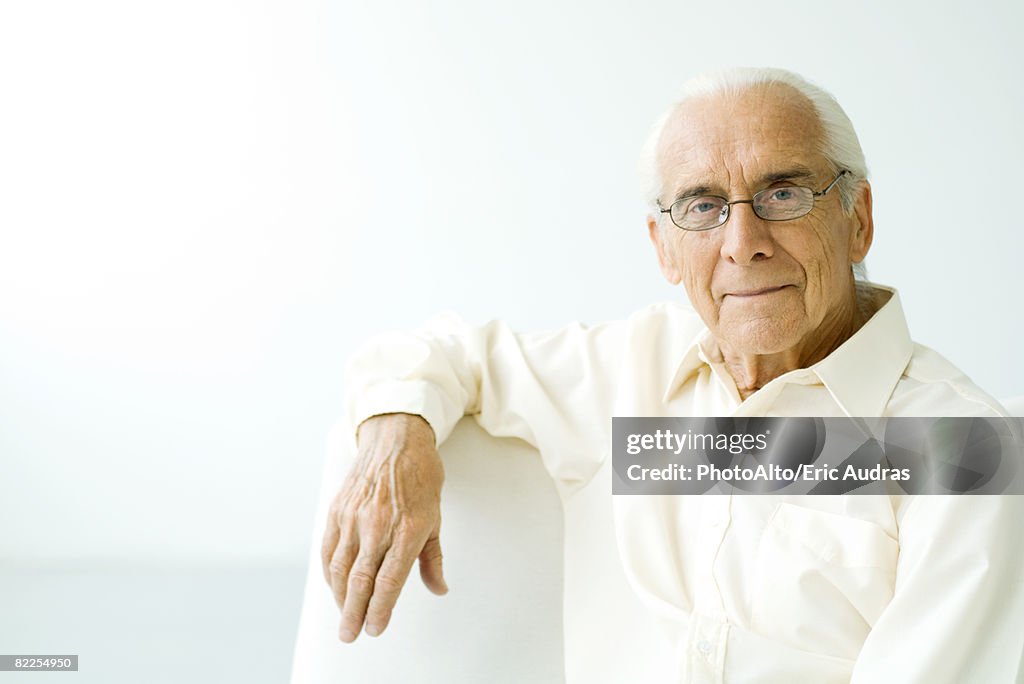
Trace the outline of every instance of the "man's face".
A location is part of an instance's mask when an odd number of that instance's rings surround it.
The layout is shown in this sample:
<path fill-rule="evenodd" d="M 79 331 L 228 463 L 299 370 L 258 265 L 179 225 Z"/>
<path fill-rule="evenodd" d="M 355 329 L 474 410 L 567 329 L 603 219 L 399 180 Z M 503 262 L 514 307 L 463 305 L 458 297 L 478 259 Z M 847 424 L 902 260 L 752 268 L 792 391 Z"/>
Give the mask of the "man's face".
<path fill-rule="evenodd" d="M 836 188 L 817 200 L 809 215 L 790 221 L 768 222 L 755 215 L 750 204 L 734 204 L 726 224 L 701 233 L 678 229 L 665 213 L 659 226 L 651 216 L 647 222 L 666 278 L 674 284 L 683 283 L 690 300 L 719 343 L 738 353 L 772 354 L 814 342 L 817 335 L 850 309 L 853 298 L 851 264 L 863 259 L 871 242 L 870 189 L 863 189 L 852 216 L 844 215 Z M 757 86 L 734 96 L 718 96 L 687 102 L 673 114 L 662 136 L 657 159 L 663 181 L 661 204 L 666 208 L 683 195 L 708 194 L 747 200 L 763 189 L 792 182 L 820 191 L 835 177 L 817 148 L 822 131 L 811 104 L 789 86 Z M 792 172 L 791 179 L 777 177 Z"/>

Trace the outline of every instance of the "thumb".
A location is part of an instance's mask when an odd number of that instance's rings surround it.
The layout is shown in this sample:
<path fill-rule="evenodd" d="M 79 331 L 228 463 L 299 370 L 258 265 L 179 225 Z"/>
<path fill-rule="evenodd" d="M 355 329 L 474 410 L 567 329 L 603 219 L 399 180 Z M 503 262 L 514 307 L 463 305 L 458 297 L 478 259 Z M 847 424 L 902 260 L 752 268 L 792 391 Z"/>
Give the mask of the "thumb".
<path fill-rule="evenodd" d="M 420 574 L 423 582 L 430 591 L 438 595 L 443 595 L 448 592 L 448 588 L 443 577 L 441 546 L 439 540 L 439 525 L 431 534 L 419 555 Z"/>

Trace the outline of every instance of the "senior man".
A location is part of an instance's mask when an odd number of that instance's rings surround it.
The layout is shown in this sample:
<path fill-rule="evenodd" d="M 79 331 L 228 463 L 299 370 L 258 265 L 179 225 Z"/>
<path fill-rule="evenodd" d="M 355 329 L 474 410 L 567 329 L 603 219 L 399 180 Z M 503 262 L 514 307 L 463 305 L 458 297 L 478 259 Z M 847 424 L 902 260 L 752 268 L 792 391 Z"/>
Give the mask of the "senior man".
<path fill-rule="evenodd" d="M 341 610 L 340 640 L 382 633 L 417 557 L 423 582 L 435 593 L 446 592 L 441 563 L 439 500 L 444 471 L 436 449 L 465 414 L 473 414 L 490 434 L 519 437 L 538 449 L 563 501 L 566 527 L 565 633 L 566 677 L 568 682 L 1018 682 L 1024 635 L 1021 544 L 1013 525 L 1024 520 L 1021 496 L 619 496 L 611 495 L 610 416 L 1002 416 L 1006 411 L 940 355 L 911 341 L 897 291 L 854 278 L 873 238 L 872 197 L 860 144 L 848 119 L 833 97 L 789 71 L 740 68 L 696 78 L 656 127 L 648 150 L 652 178 L 647 228 L 665 278 L 684 287 L 693 309 L 677 304 L 653 305 L 622 321 L 539 334 L 516 334 L 500 322 L 474 328 L 451 316 L 437 318 L 415 332 L 375 339 L 349 364 L 348 415 L 357 430 L 358 460 L 331 507 L 322 551 L 324 572 Z"/>

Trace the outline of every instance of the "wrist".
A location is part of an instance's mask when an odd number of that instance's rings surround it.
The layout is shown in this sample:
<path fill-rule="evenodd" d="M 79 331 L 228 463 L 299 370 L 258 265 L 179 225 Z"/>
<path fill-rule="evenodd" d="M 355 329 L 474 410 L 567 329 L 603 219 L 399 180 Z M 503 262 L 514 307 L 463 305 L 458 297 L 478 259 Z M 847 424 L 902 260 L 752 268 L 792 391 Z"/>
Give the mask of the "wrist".
<path fill-rule="evenodd" d="M 431 425 L 421 415 L 401 412 L 393 412 L 373 415 L 363 420 L 356 428 L 356 443 L 358 447 L 361 438 L 371 439 L 375 436 L 387 433 L 399 434 L 414 438 L 426 439 L 432 447 L 435 443 L 435 434 Z"/>

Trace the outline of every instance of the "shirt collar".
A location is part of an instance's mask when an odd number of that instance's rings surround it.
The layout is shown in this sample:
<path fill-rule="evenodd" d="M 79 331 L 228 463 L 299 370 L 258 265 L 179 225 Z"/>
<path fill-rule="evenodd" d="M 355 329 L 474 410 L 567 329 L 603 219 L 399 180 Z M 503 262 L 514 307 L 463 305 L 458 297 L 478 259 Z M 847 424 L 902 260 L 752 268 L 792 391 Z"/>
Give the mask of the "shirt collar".
<path fill-rule="evenodd" d="M 898 292 L 893 288 L 873 283 L 865 283 L 876 297 L 890 296 L 857 332 L 825 358 L 804 370 L 814 373 L 847 415 L 855 417 L 880 415 L 911 358 L 913 346 Z M 705 326 L 688 344 L 666 388 L 663 400 L 668 401 L 690 376 L 709 363 L 703 345 L 711 343 L 710 332 Z"/>

